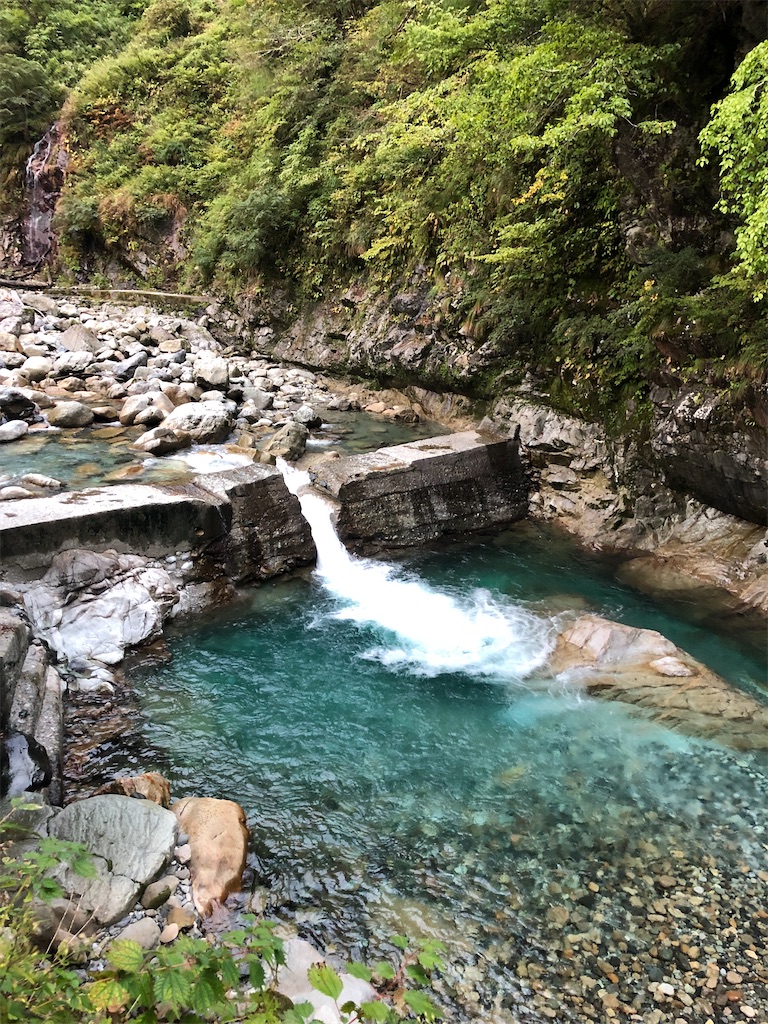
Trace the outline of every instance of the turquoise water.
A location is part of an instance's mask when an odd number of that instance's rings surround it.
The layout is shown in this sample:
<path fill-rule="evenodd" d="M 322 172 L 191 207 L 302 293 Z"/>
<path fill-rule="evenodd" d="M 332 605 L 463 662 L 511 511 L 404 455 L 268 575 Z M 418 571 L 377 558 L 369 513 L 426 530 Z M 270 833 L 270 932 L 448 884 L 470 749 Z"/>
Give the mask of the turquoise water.
<path fill-rule="evenodd" d="M 183 483 L 191 478 L 193 471 L 180 459 L 169 456 L 158 459 L 148 458 L 129 447 L 143 432 L 143 427 L 121 428 L 113 424 L 84 429 L 33 433 L 16 442 L 3 446 L 0 474 L 3 480 L 13 481 L 28 473 L 44 474 L 59 480 L 70 490 L 119 483 L 131 480 L 149 483 Z M 393 421 L 376 415 L 350 411 L 324 413 L 329 421 L 311 434 L 308 451 L 334 450 L 344 453 L 359 453 L 445 433 L 447 429 L 432 421 L 410 424 Z M 221 450 L 221 446 L 204 446 L 206 450 Z"/>
<path fill-rule="evenodd" d="M 638 718 L 623 705 L 588 700 L 553 679 L 532 683 L 526 675 L 550 642 L 556 621 L 565 610 L 593 610 L 638 626 L 656 627 L 738 684 L 758 690 L 766 675 L 762 653 L 724 623 L 725 636 L 675 615 L 613 582 L 610 568 L 589 560 L 554 534 L 523 525 L 493 542 L 421 554 L 395 566 L 356 562 L 340 583 L 338 569 L 326 564 L 324 577 L 296 578 L 265 585 L 232 610 L 170 639 L 171 660 L 142 669 L 133 677 L 145 717 L 144 744 L 170 776 L 173 792 L 231 797 L 244 805 L 252 831 L 252 886 L 266 889 L 266 912 L 296 922 L 304 935 L 343 954 L 370 956 L 392 932 L 438 935 L 447 943 L 452 964 L 441 993 L 456 1015 L 502 1020 L 525 1004 L 526 990 L 515 966 L 522 956 L 546 964 L 559 1020 L 580 1020 L 569 1012 L 545 914 L 554 903 L 575 907 L 573 930 L 598 928 L 605 937 L 607 957 L 616 928 L 638 948 L 650 947 L 646 917 L 654 889 L 633 908 L 625 887 L 637 864 L 673 862 L 674 874 L 698 880 L 699 867 L 709 856 L 722 874 L 765 869 L 767 773 L 764 756 L 732 753 Z M 401 619 L 379 611 L 377 600 L 395 586 Z M 598 878 L 601 892 L 594 908 L 585 883 Z M 447 660 L 453 647 L 464 668 L 452 671 Z"/>

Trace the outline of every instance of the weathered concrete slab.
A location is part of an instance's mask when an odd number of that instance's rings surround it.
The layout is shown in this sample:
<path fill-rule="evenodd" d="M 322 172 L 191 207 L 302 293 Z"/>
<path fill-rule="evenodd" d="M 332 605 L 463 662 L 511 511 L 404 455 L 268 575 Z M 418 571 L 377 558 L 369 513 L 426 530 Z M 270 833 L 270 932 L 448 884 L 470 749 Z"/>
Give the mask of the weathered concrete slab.
<path fill-rule="evenodd" d="M 309 528 L 277 468 L 262 464 L 253 464 L 221 473 L 200 475 L 191 484 L 175 487 L 128 484 L 0 504 L 0 567 L 16 567 L 25 571 L 47 568 L 55 552 L 77 548 L 139 553 L 153 557 L 191 548 L 204 549 L 211 570 L 242 582 L 268 577 L 314 560 L 315 554 Z M 516 439 L 502 440 L 475 430 L 412 442 L 320 465 L 315 483 L 337 497 L 341 506 L 338 525 L 340 536 L 358 546 L 412 546 L 445 535 L 497 528 L 523 518 L 527 512 L 527 478 L 520 461 Z"/>
<path fill-rule="evenodd" d="M 340 505 L 337 527 L 340 537 L 354 546 L 377 545 L 414 545 L 445 536 L 501 527 L 524 518 L 528 508 L 528 481 L 519 456 L 517 439 L 504 440 L 476 431 L 466 431 L 390 447 L 368 454 L 344 458 L 318 466 L 314 484 L 338 498 Z"/>
<path fill-rule="evenodd" d="M 296 566 L 312 563 L 316 554 L 308 524 L 302 515 L 298 499 L 289 492 L 279 471 L 270 465 L 253 464 L 225 472 L 198 476 L 195 484 L 209 493 L 227 510 L 227 533 L 209 549 L 209 555 L 221 557 L 226 574 L 237 583 L 273 576 Z"/>
<path fill-rule="evenodd" d="M 0 567 L 12 563 L 26 570 L 47 567 L 53 554 L 64 549 L 88 547 L 97 550 L 107 547 L 150 555 L 163 554 L 193 542 L 200 543 L 217 538 L 227 530 L 217 499 L 213 494 L 190 487 L 172 488 L 133 484 L 125 484 L 38 498 L 9 501 L 0 505 Z"/>

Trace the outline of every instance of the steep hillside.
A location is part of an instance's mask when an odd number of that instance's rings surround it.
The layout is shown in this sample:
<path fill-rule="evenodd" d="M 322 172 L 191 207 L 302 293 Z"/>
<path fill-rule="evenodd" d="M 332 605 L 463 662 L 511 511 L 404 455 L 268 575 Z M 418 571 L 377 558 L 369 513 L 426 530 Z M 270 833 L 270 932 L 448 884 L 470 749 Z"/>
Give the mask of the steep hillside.
<path fill-rule="evenodd" d="M 561 408 L 624 423 L 627 407 L 642 412 L 651 381 L 690 376 L 747 395 L 748 419 L 757 420 L 768 361 L 763 295 L 766 279 L 764 157 L 757 143 L 766 130 L 763 84 L 768 68 L 765 3 L 746 0 L 486 0 L 381 0 L 167 0 L 119 5 L 90 0 L 113 14 L 98 43 L 113 52 L 132 18 L 146 8 L 122 50 L 88 67 L 69 93 L 61 115 L 71 164 L 57 214 L 60 271 L 78 279 L 107 277 L 216 290 L 237 296 L 283 325 L 354 283 L 372 294 L 418 294 L 425 333 L 441 330 L 453 344 L 439 347 L 426 383 L 485 396 L 530 374 Z M 48 86 L 74 82 L 87 61 L 80 52 L 55 59 L 40 27 L 22 39 L 22 60 L 46 64 Z M 51 98 L 34 108 L 38 131 Z M 5 20 L 19 6 L 4 0 Z"/>

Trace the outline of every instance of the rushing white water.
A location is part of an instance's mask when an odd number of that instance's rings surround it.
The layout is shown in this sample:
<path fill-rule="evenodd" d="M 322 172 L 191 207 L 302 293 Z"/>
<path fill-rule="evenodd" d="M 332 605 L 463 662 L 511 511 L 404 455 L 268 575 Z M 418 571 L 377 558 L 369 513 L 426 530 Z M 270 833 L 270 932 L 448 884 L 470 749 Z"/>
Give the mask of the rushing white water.
<path fill-rule="evenodd" d="M 309 474 L 277 460 L 290 491 L 298 497 L 304 516 L 309 524 L 318 554 L 316 574 L 324 587 L 341 605 L 333 616 L 380 630 L 383 643 L 366 652 L 365 657 L 377 660 L 389 667 L 407 666 L 413 672 L 430 676 L 445 672 L 464 672 L 513 680 L 521 678 L 543 663 L 550 649 L 548 623 L 505 597 L 480 589 L 460 597 L 436 590 L 414 576 L 407 576 L 395 565 L 351 555 L 339 540 L 332 521 L 333 507 L 311 485 Z"/>

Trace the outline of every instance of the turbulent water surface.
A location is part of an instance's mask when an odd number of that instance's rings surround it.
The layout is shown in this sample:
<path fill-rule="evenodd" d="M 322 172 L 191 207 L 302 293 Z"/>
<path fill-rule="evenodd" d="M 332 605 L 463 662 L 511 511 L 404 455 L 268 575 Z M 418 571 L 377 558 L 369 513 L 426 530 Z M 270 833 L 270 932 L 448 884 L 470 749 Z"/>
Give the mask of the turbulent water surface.
<path fill-rule="evenodd" d="M 343 953 L 370 955 L 392 931 L 441 936 L 452 966 L 441 987 L 452 1013 L 490 1020 L 589 1019 L 609 996 L 629 1007 L 655 1003 L 648 986 L 683 970 L 677 960 L 657 961 L 660 942 L 679 930 L 691 949 L 714 929 L 703 911 L 711 886 L 733 877 L 749 920 L 766 862 L 764 809 L 768 792 L 764 759 L 698 742 L 640 718 L 624 705 L 595 702 L 555 680 L 532 682 L 528 674 L 543 662 L 562 614 L 590 609 L 635 625 L 657 628 L 738 684 L 757 689 L 765 673 L 757 648 L 692 621 L 702 615 L 672 616 L 614 583 L 610 573 L 529 524 L 487 544 L 422 555 L 399 565 L 351 559 L 335 539 L 322 506 L 304 510 L 314 524 L 322 558 L 313 577 L 276 582 L 256 591 L 247 605 L 171 640 L 172 661 L 140 672 L 137 685 L 146 717 L 145 741 L 163 755 L 175 791 L 230 796 L 244 804 L 253 833 L 253 885 L 264 894 L 267 913 L 293 919 L 305 935 Z M 680 891 L 666 893 L 657 880 L 671 877 Z M 693 997 L 690 1021 L 706 1020 Z"/>

